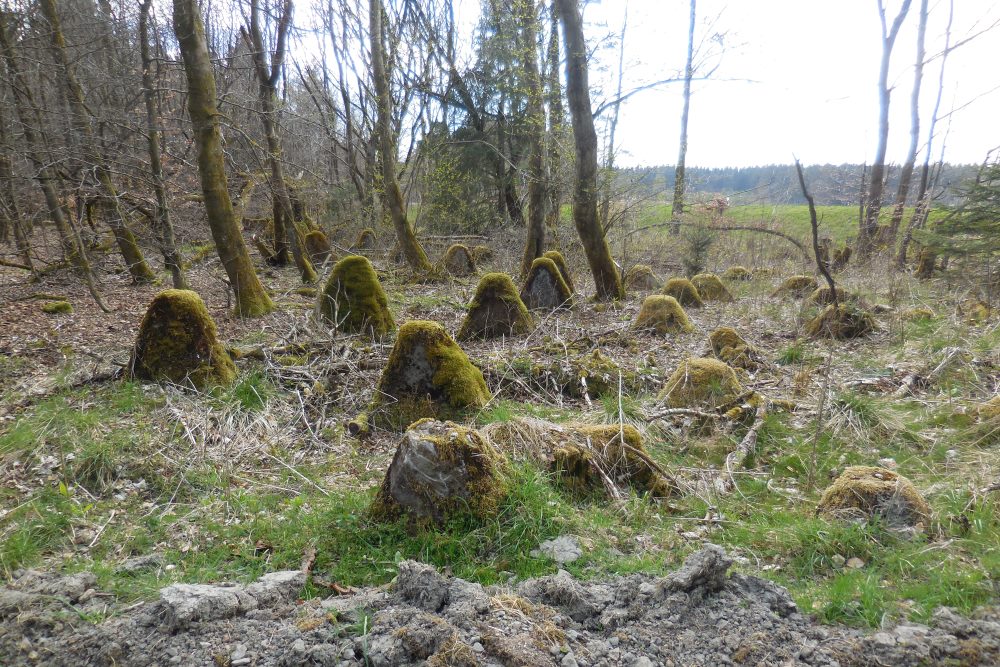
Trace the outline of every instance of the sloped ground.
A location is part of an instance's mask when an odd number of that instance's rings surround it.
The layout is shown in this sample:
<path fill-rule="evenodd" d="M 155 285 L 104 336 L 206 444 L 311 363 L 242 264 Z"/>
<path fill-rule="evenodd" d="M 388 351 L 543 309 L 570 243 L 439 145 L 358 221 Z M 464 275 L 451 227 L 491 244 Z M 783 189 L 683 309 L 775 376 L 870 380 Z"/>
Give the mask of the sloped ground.
<path fill-rule="evenodd" d="M 94 577 L 84 574 L 62 577 L 25 571 L 0 591 L 0 653 L 9 665 L 330 665 L 398 666 L 403 665 L 773 665 L 993 665 L 1000 659 L 1000 613 L 985 610 L 975 619 L 964 619 L 942 608 L 928 625 L 904 624 L 872 634 L 815 625 L 800 613 L 785 589 L 753 576 L 726 573 L 732 562 L 721 548 L 710 545 L 691 555 L 680 569 L 660 578 L 641 574 L 583 583 L 566 572 L 522 582 L 515 587 L 487 587 L 443 575 L 431 566 L 402 560 L 393 584 L 326 599 L 299 600 L 306 574 L 296 571 L 272 573 L 245 587 L 175 585 L 161 591 L 158 601 L 111 609 L 93 589 Z"/>

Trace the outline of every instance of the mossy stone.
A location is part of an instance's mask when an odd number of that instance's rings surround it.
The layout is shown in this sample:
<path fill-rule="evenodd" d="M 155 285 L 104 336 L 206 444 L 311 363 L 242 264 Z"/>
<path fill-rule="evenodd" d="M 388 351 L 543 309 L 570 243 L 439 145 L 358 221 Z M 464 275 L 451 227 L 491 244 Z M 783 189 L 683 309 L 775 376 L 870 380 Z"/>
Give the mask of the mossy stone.
<path fill-rule="evenodd" d="M 420 418 L 452 418 L 485 406 L 491 396 L 482 373 L 469 359 L 465 353 L 439 323 L 428 321 L 410 321 L 402 325 L 378 384 L 369 411 L 371 420 L 376 425 L 401 431 Z"/>
<path fill-rule="evenodd" d="M 559 271 L 571 294 L 576 292 L 574 283 L 571 276 L 567 263 L 563 254 L 556 250 L 551 250 L 544 253 L 542 256 L 551 260 L 555 264 Z"/>
<path fill-rule="evenodd" d="M 128 367 L 128 375 L 134 379 L 182 383 L 189 382 L 198 389 L 232 384 L 237 374 L 234 363 L 218 339 L 216 326 L 200 296 L 191 290 L 167 289 L 153 298 L 142 320 Z"/>
<path fill-rule="evenodd" d="M 68 314 L 74 312 L 74 308 L 70 302 L 63 300 L 53 300 L 42 305 L 41 310 L 47 314 Z"/>
<path fill-rule="evenodd" d="M 846 246 L 841 249 L 835 249 L 833 253 L 832 264 L 831 262 L 830 270 L 837 273 L 847 267 L 852 255 L 852 250 L 850 246 Z"/>
<path fill-rule="evenodd" d="M 634 291 L 649 291 L 657 289 L 659 285 L 659 281 L 649 265 L 641 264 L 636 264 L 626 272 L 624 279 L 624 283 L 627 290 Z"/>
<path fill-rule="evenodd" d="M 1000 395 L 996 395 L 989 400 L 981 404 L 976 410 L 976 416 L 982 420 L 989 420 L 1000 419 Z"/>
<path fill-rule="evenodd" d="M 674 297 L 661 295 L 647 295 L 642 304 L 639 313 L 633 325 L 633 329 L 640 330 L 651 330 L 660 335 L 674 333 L 689 332 L 693 330 L 693 326 L 684 309 Z"/>
<path fill-rule="evenodd" d="M 441 523 L 458 514 L 469 514 L 480 520 L 488 520 L 494 517 L 507 494 L 506 473 L 508 466 L 506 459 L 475 430 L 450 422 L 422 419 L 410 425 L 405 432 L 371 508 L 372 513 L 377 519 L 392 520 L 405 513 L 417 519 Z"/>
<path fill-rule="evenodd" d="M 818 288 L 818 284 L 815 276 L 805 275 L 794 275 L 784 280 L 779 287 L 770 295 L 773 297 L 783 297 L 787 296 L 795 298 L 801 298 L 807 296 Z"/>
<path fill-rule="evenodd" d="M 474 262 L 478 265 L 493 259 L 494 255 L 493 249 L 485 245 L 477 245 L 472 248 L 471 253 Z"/>
<path fill-rule="evenodd" d="M 579 437 L 562 443 L 553 449 L 551 468 L 557 479 L 571 490 L 578 493 L 590 493 L 604 488 L 602 472 L 614 483 L 630 486 L 640 493 L 645 493 L 655 498 L 666 498 L 676 494 L 680 490 L 676 480 L 663 474 L 653 466 L 637 429 L 630 425 L 608 424 L 610 425 L 580 426 L 572 429 Z"/>
<path fill-rule="evenodd" d="M 765 357 L 761 350 L 741 337 L 735 329 L 728 327 L 720 327 L 712 332 L 709 336 L 709 342 L 714 356 L 732 367 L 751 371 L 755 371 L 766 365 Z"/>
<path fill-rule="evenodd" d="M 937 254 L 932 248 L 923 248 L 918 257 L 916 270 L 914 275 L 921 280 L 927 280 L 932 278 L 936 267 Z"/>
<path fill-rule="evenodd" d="M 702 273 L 694 276 L 691 280 L 703 301 L 710 301 L 731 302 L 735 299 L 717 275 L 709 273 Z"/>
<path fill-rule="evenodd" d="M 481 278 L 464 320 L 456 336 L 457 340 L 485 339 L 523 335 L 531 331 L 534 326 L 529 312 L 519 296 L 511 277 L 504 273 L 488 273 Z"/>
<path fill-rule="evenodd" d="M 371 228 L 366 227 L 360 231 L 352 249 L 365 250 L 369 250 L 374 248 L 376 244 L 376 236 L 375 231 Z"/>
<path fill-rule="evenodd" d="M 473 275 L 477 271 L 475 262 L 471 253 L 467 246 L 460 244 L 453 244 L 447 250 L 443 258 L 442 262 L 443 268 L 450 274 L 458 277 Z"/>
<path fill-rule="evenodd" d="M 304 242 L 307 253 L 310 257 L 311 262 L 317 264 L 321 264 L 329 259 L 332 253 L 332 248 L 328 238 L 324 232 L 317 229 L 308 232 L 304 238 Z"/>
<path fill-rule="evenodd" d="M 833 303 L 833 296 L 834 292 L 827 286 L 815 290 L 802 302 L 806 306 L 825 306 Z M 863 300 L 856 294 L 847 291 L 842 288 L 836 287 L 836 294 L 838 302 L 845 303 L 863 304 Z"/>
<path fill-rule="evenodd" d="M 841 303 L 836 306 L 828 305 L 818 314 L 806 322 L 804 329 L 806 334 L 815 338 L 830 338 L 838 340 L 845 340 L 860 337 L 875 331 L 876 327 L 875 320 L 870 313 L 854 304 L 846 303 Z"/>
<path fill-rule="evenodd" d="M 850 466 L 823 493 L 817 508 L 818 514 L 847 519 L 868 519 L 878 517 L 892 527 L 898 528 L 911 527 L 919 523 L 929 527 L 931 513 L 930 508 L 922 496 L 907 478 L 884 468 L 864 466 Z"/>
<path fill-rule="evenodd" d="M 360 255 L 349 255 L 336 263 L 320 295 L 318 311 L 321 319 L 336 326 L 338 330 L 349 333 L 360 333 L 365 332 L 378 337 L 383 336 L 395 329 L 395 323 L 388 308 L 387 297 L 369 260 Z"/>
<path fill-rule="evenodd" d="M 673 297 L 683 306 L 699 308 L 703 306 L 703 301 L 698 290 L 692 282 L 685 278 L 670 278 L 664 285 L 660 293 L 664 295 Z"/>
<path fill-rule="evenodd" d="M 744 394 L 744 390 L 733 368 L 718 359 L 710 358 L 688 358 L 683 360 L 671 375 L 658 397 L 659 402 L 665 401 L 669 407 L 680 408 L 703 408 L 716 409 L 733 404 Z"/>
<path fill-rule="evenodd" d="M 725 270 L 722 275 L 723 280 L 734 282 L 743 281 L 749 281 L 753 279 L 753 273 L 746 267 L 739 265 L 734 265 Z"/>
<path fill-rule="evenodd" d="M 572 306 L 572 290 L 567 284 L 556 263 L 547 256 L 534 259 L 520 293 L 520 298 L 529 309 L 548 309 L 567 308 Z"/>

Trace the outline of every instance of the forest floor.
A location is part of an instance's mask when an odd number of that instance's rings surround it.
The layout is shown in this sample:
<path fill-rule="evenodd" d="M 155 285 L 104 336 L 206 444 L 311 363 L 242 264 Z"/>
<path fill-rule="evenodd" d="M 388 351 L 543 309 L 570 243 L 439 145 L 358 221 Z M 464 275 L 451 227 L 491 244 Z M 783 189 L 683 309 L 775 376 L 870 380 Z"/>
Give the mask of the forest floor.
<path fill-rule="evenodd" d="M 791 649 L 829 637 L 852 642 L 814 659 L 815 664 L 852 664 L 844 656 L 861 646 L 906 644 L 879 629 L 930 623 L 960 642 L 919 659 L 991 665 L 997 654 L 995 626 L 958 630 L 955 614 L 993 619 L 1000 577 L 999 429 L 974 417 L 976 407 L 996 394 L 1000 378 L 1000 329 L 996 318 L 969 319 L 967 303 L 974 289 L 958 271 L 924 282 L 879 268 L 847 268 L 839 283 L 880 307 L 878 333 L 855 341 L 831 343 L 803 338 L 801 302 L 769 296 L 784 277 L 809 268 L 768 242 L 716 243 L 707 268 L 720 273 L 733 262 L 754 268 L 754 280 L 730 285 L 737 300 L 688 310 L 695 331 L 666 338 L 631 331 L 642 294 L 611 307 L 582 300 L 572 311 L 538 314 L 537 330 L 525 338 L 462 345 L 483 370 L 494 399 L 469 420 L 476 426 L 533 418 L 559 424 L 628 422 L 638 427 L 652 459 L 677 478 L 685 492 L 662 502 L 628 492 L 619 499 L 571 494 L 531 461 L 515 459 L 509 496 L 492 523 L 459 520 L 434 529 L 375 521 L 365 512 L 399 441 L 399 434 L 376 430 L 362 441 L 349 437 L 343 424 L 366 408 L 392 344 L 339 334 L 314 322 L 314 298 L 289 269 L 260 269 L 280 309 L 254 321 L 233 319 L 217 259 L 192 265 L 188 276 L 207 304 L 227 345 L 244 352 L 235 386 L 206 394 L 182 387 L 126 382 L 119 378 L 146 306 L 161 286 L 132 286 L 111 258 L 102 267 L 101 288 L 114 313 L 103 314 L 72 275 L 55 271 L 33 285 L 9 271 L 0 276 L 0 575 L 11 582 L 6 590 L 52 597 L 24 568 L 87 579 L 54 620 L 83 641 L 102 643 L 101 629 L 133 622 L 132 649 L 146 626 L 136 620 L 163 588 L 177 582 L 253 582 L 266 574 L 308 566 L 311 576 L 297 596 L 310 601 L 273 614 L 302 624 L 278 633 L 296 649 L 335 645 L 336 655 L 309 658 L 317 665 L 342 660 L 394 664 L 391 629 L 425 627 L 421 645 L 405 658 L 416 663 L 457 644 L 485 647 L 481 663 L 539 664 L 511 658 L 440 608 L 432 610 L 459 635 L 435 634 L 403 591 L 384 588 L 411 558 L 484 588 L 491 601 L 481 622 L 518 634 L 491 616 L 501 610 L 530 630 L 554 614 L 545 656 L 556 664 L 661 664 L 717 664 L 712 655 L 750 664 L 811 662 Z M 709 331 L 730 325 L 767 353 L 767 368 L 743 378 L 746 386 L 775 399 L 794 400 L 798 409 L 767 416 L 749 466 L 737 472 L 734 492 L 720 493 L 707 484 L 748 429 L 746 422 L 710 429 L 682 418 L 655 419 L 657 392 L 682 358 L 704 355 Z M 691 653 L 642 653 L 640 632 L 613 658 L 597 655 L 614 632 L 595 633 L 596 619 L 645 583 L 655 583 L 708 543 L 724 546 L 737 573 L 700 608 L 707 615 L 675 627 L 634 617 L 635 626 L 700 635 L 717 624 L 719 600 L 762 617 L 716 647 L 690 642 Z M 815 505 L 824 487 L 847 465 L 881 465 L 908 477 L 926 497 L 934 517 L 921 533 L 902 536 L 877 523 L 843 523 L 816 516 Z M 396 320 L 433 319 L 454 333 L 476 286 L 476 277 L 427 284 L 412 282 L 379 253 L 374 257 Z M 644 261 L 665 278 L 678 273 L 674 240 L 659 235 L 630 242 L 628 263 Z M 4 642 L 29 627 L 10 596 L 0 595 L 0 647 L 18 647 L 11 661 L 58 660 L 35 646 Z M 199 661 L 225 649 L 215 664 L 242 664 L 240 622 L 203 640 Z M 596 349 L 614 363 L 604 395 L 582 391 L 574 378 Z M 577 582 L 570 592 L 540 593 L 525 582 L 564 570 Z M 927 375 L 946 358 L 949 363 L 933 382 L 900 399 L 892 396 L 910 373 Z M 579 558 L 559 564 L 538 546 L 561 536 L 578 546 Z M 43 314 L 40 293 L 58 293 L 74 304 L 73 314 Z M 500 241 L 484 270 L 512 270 L 509 249 Z M 590 284 L 577 248 L 567 249 L 578 289 Z M 603 600 L 578 619 L 566 606 L 577 598 Z M 435 664 L 460 664 L 460 647 Z M 779 592 L 757 576 L 786 588 L 794 613 Z M 265 624 L 272 621 L 240 612 L 235 617 Z M 915 307 L 930 307 L 932 316 L 913 318 Z M 170 662 L 176 654 L 157 654 L 151 664 Z M 252 664 L 277 664 L 277 658 L 254 657 Z"/>

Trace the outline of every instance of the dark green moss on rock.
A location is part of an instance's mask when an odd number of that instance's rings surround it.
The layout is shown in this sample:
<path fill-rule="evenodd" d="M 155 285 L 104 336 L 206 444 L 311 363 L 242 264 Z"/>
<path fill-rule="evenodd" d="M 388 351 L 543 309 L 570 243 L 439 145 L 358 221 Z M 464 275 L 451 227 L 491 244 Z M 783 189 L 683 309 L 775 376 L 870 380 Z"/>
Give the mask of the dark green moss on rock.
<path fill-rule="evenodd" d="M 368 333 L 374 336 L 383 336 L 395 329 L 395 323 L 389 310 L 386 295 L 369 260 L 359 255 L 349 255 L 336 263 L 319 297 L 318 311 L 321 319 L 335 326 L 338 330 L 350 333 Z"/>
<path fill-rule="evenodd" d="M 532 330 L 533 324 L 530 314 L 519 296 L 512 280 L 506 273 L 490 273 L 483 276 L 456 337 L 458 340 L 483 339 L 524 335 Z"/>
<path fill-rule="evenodd" d="M 200 296 L 193 291 L 170 289 L 159 293 L 149 305 L 141 324 L 127 369 L 128 375 L 137 380 L 166 381 L 180 384 L 189 383 L 199 389 L 232 384 L 237 375 L 234 363 L 218 339 L 216 326 Z"/>

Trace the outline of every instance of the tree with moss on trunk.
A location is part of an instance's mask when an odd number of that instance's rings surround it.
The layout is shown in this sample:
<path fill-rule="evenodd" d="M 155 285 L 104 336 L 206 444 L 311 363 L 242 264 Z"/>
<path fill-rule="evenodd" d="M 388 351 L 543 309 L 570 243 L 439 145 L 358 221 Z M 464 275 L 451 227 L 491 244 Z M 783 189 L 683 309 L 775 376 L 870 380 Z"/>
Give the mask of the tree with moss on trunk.
<path fill-rule="evenodd" d="M 277 125 L 277 85 L 282 72 L 285 55 L 287 38 L 291 24 L 292 0 L 283 0 L 277 22 L 275 41 L 270 63 L 268 63 L 260 17 L 260 0 L 251 0 L 249 29 L 241 27 L 241 34 L 252 52 L 255 74 L 258 84 L 258 99 L 260 106 L 260 116 L 267 144 L 273 204 L 273 212 L 275 260 L 281 263 L 287 262 L 287 248 L 291 248 L 295 263 L 300 272 L 303 283 L 313 283 L 318 279 L 308 256 L 304 251 L 304 241 L 295 216 L 285 179 L 281 156 L 282 150 Z"/>
<path fill-rule="evenodd" d="M 85 159 L 89 162 L 111 212 L 110 225 L 129 272 L 135 282 L 149 282 L 155 279 L 155 275 L 148 265 L 127 222 L 127 217 L 121 205 L 110 167 L 102 153 L 90 123 L 90 118 L 83 91 L 68 55 L 55 0 L 40 0 L 40 9 L 50 27 L 50 48 L 58 69 L 64 96 L 69 106 L 72 127 L 79 136 Z"/>
<path fill-rule="evenodd" d="M 432 267 L 423 249 L 417 239 L 407 215 L 404 199 L 396 173 L 396 149 L 392 131 L 392 111 L 388 77 L 383 48 L 384 39 L 381 0 L 369 0 L 369 19 L 372 69 L 377 107 L 376 131 L 381 160 L 384 202 L 388 209 L 402 254 L 407 263 L 416 271 L 429 273 Z"/>
<path fill-rule="evenodd" d="M 582 17 L 576 0 L 558 0 L 558 11 L 562 23 L 566 55 L 566 93 L 572 121 L 576 158 L 573 207 L 573 220 L 586 254 L 596 287 L 596 297 L 600 300 L 623 299 L 624 291 L 620 276 L 612 258 L 608 243 L 598 218 L 597 151 L 597 136 L 594 126 L 588 79 L 588 52 L 583 30 Z"/>
<path fill-rule="evenodd" d="M 173 24 L 183 60 L 188 86 L 188 109 L 193 127 L 198 157 L 198 166 L 206 213 L 216 247 L 236 297 L 235 314 L 245 317 L 261 315 L 273 310 L 273 303 L 258 279 L 235 217 L 225 172 L 218 112 L 216 104 L 216 84 L 207 46 L 204 27 L 196 0 L 173 0 Z"/>

